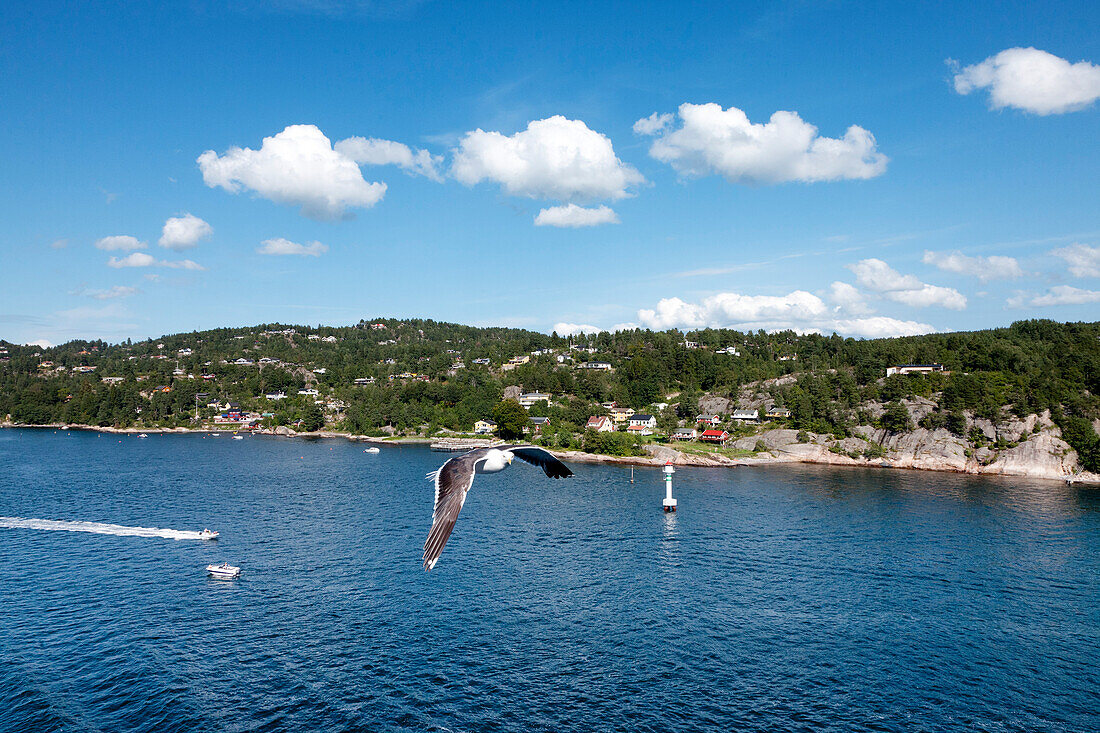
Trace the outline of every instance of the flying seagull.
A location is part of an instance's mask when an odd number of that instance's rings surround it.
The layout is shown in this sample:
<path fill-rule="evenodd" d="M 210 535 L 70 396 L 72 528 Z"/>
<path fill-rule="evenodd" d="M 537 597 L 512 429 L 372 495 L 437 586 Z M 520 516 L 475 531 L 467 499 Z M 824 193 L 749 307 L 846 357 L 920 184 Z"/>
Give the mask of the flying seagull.
<path fill-rule="evenodd" d="M 477 473 L 494 473 L 502 471 L 516 458 L 540 467 L 549 478 L 564 478 L 574 475 L 563 463 L 544 449 L 529 445 L 522 445 L 505 448 L 482 448 L 473 450 L 448 460 L 436 471 L 428 474 L 428 478 L 435 481 L 435 500 L 432 525 L 424 546 L 423 563 L 425 570 L 430 570 L 435 566 L 450 535 Z"/>

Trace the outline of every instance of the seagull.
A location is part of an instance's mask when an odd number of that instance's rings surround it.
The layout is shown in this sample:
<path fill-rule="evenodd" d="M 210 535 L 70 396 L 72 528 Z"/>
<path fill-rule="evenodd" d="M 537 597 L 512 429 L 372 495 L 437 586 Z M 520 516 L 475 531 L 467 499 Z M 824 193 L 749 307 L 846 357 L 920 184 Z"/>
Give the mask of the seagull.
<path fill-rule="evenodd" d="M 529 444 L 506 448 L 479 448 L 449 459 L 437 470 L 426 475 L 435 485 L 435 500 L 432 525 L 424 546 L 423 565 L 427 572 L 435 566 L 450 535 L 473 482 L 476 473 L 495 473 L 505 470 L 516 457 L 542 469 L 549 478 L 564 478 L 574 475 L 563 463 L 544 449 Z"/>

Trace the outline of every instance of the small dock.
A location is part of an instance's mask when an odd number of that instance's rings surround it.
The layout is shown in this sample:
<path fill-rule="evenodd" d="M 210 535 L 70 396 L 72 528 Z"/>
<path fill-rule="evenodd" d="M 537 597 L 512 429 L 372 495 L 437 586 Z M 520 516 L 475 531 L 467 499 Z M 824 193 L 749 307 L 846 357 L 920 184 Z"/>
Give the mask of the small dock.
<path fill-rule="evenodd" d="M 491 440 L 467 438 L 446 438 L 430 444 L 431 450 L 449 452 L 464 452 L 478 448 L 482 448 L 489 447 L 500 444 L 500 442 Z"/>

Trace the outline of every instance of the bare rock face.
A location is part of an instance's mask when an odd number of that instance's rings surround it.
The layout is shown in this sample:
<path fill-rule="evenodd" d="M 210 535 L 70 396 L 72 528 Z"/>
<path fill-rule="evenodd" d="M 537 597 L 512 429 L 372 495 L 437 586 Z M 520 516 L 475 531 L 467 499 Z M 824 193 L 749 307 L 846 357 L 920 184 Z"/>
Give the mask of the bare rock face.
<path fill-rule="evenodd" d="M 1062 478 L 1074 475 L 1077 471 L 1077 455 L 1069 445 L 1049 431 L 1044 431 L 1030 437 L 1024 442 L 1012 448 L 1000 451 L 992 462 L 981 468 L 979 472 L 1044 478 Z"/>
<path fill-rule="evenodd" d="M 513 399 L 518 400 L 518 399 L 522 393 L 521 387 L 512 385 L 504 388 L 503 395 L 503 399 Z"/>
<path fill-rule="evenodd" d="M 713 414 L 723 415 L 731 413 L 731 401 L 726 398 L 714 396 L 700 397 L 699 404 L 700 409 L 703 414 Z"/>
<path fill-rule="evenodd" d="M 292 436 L 296 434 L 294 430 L 287 426 L 277 426 L 274 431 L 276 435 L 288 436 Z"/>
<path fill-rule="evenodd" d="M 914 423 L 917 423 L 926 416 L 936 410 L 937 403 L 927 398 L 917 396 L 911 399 L 902 399 L 901 403 L 907 408 Z"/>
<path fill-rule="evenodd" d="M 977 428 L 990 440 L 995 440 L 997 437 L 997 431 L 989 420 L 979 418 L 975 418 L 970 421 L 970 428 Z"/>

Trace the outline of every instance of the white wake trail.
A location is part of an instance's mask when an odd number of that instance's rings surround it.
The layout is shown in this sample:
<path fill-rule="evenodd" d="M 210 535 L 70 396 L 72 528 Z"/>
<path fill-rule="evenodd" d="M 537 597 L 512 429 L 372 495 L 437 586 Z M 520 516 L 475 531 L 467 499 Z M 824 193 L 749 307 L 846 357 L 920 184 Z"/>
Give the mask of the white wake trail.
<path fill-rule="evenodd" d="M 86 521 L 72 521 L 37 519 L 13 517 L 0 517 L 0 528 L 84 532 L 121 536 L 156 537 L 179 540 L 202 540 L 200 531 L 191 531 L 168 529 L 126 526 Z"/>

